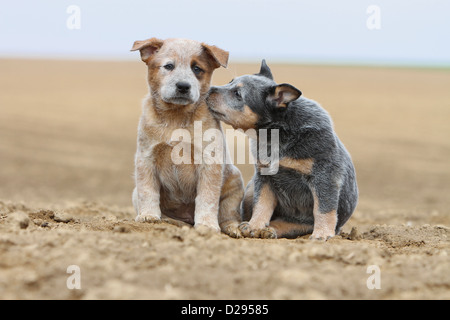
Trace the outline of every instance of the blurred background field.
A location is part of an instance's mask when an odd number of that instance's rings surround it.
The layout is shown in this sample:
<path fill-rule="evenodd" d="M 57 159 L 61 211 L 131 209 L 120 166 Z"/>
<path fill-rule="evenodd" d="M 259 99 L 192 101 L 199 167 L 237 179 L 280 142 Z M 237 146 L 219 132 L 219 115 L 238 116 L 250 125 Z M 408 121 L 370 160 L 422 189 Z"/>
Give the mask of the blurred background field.
<path fill-rule="evenodd" d="M 1 77 L 0 104 L 2 108 L 0 143 L 1 156 L 0 179 L 0 198 L 30 202 L 57 202 L 80 198 L 125 206 L 131 205 L 130 197 L 133 186 L 133 160 L 136 143 L 137 124 L 141 110 L 141 100 L 147 92 L 145 65 L 139 61 L 129 62 L 22 60 L 0 60 Z M 448 222 L 450 167 L 450 128 L 447 123 L 450 116 L 450 72 L 446 70 L 419 68 L 389 68 L 271 64 L 276 81 L 290 83 L 301 89 L 304 95 L 321 103 L 331 113 L 337 133 L 352 155 L 356 167 L 361 196 L 359 209 L 385 208 L 389 220 L 389 210 L 408 209 L 411 215 L 423 216 L 423 221 Z M 215 71 L 213 83 L 218 85 L 229 82 L 235 75 L 258 72 L 259 63 L 249 64 L 231 63 L 229 68 Z M 239 165 L 246 182 L 252 176 L 254 167 L 250 164 Z"/>

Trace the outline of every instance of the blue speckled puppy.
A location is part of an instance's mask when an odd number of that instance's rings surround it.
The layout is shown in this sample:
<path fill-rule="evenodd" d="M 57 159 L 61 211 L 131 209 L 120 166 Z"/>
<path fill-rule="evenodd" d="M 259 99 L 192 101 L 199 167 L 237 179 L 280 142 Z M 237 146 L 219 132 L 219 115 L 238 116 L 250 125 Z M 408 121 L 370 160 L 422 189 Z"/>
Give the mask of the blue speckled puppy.
<path fill-rule="evenodd" d="M 240 227 L 243 235 L 249 237 L 272 238 L 282 237 L 291 238 L 312 233 L 311 239 L 326 240 L 338 234 L 355 209 L 358 198 L 358 191 L 354 167 L 350 155 L 333 130 L 333 125 L 329 114 L 317 103 L 301 96 L 301 92 L 290 84 L 275 84 L 269 68 L 263 59 L 259 74 L 246 75 L 233 79 L 228 85 L 211 87 L 207 101 L 208 107 L 216 118 L 237 128 L 255 132 L 255 139 L 251 139 L 253 155 L 258 160 L 255 166 L 255 175 L 247 186 L 242 206 L 243 222 Z M 260 157 L 260 149 L 265 147 L 264 153 L 270 157 L 273 144 L 278 142 L 278 160 L 269 163 Z M 272 129 L 278 129 L 279 141 L 268 139 L 266 144 L 261 145 L 261 129 L 267 129 L 269 137 Z"/>

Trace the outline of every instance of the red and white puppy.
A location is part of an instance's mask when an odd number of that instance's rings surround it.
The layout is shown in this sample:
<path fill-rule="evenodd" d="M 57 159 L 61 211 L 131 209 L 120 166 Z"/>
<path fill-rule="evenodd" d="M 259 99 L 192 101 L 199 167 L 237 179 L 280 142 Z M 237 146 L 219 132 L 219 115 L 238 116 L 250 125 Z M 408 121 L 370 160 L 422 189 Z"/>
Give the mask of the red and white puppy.
<path fill-rule="evenodd" d="M 135 180 L 136 186 L 133 192 L 133 203 L 137 213 L 136 222 L 152 222 L 167 217 L 188 223 L 197 228 L 206 228 L 223 232 L 234 237 L 240 237 L 241 233 L 238 228 L 240 221 L 240 204 L 243 197 L 243 181 L 238 169 L 227 161 L 220 163 L 210 163 L 206 161 L 194 161 L 194 154 L 203 151 L 197 149 L 205 147 L 205 141 L 199 144 L 189 143 L 189 147 L 184 146 L 183 150 L 192 150 L 190 163 L 173 163 L 173 149 L 186 141 L 176 142 L 172 140 L 174 131 L 178 129 L 184 129 L 190 137 L 194 137 L 194 127 L 201 128 L 203 134 L 207 129 L 218 129 L 224 140 L 220 122 L 212 116 L 205 102 L 209 88 L 213 71 L 221 66 L 226 67 L 228 60 L 228 52 L 213 46 L 187 39 L 171 39 L 163 40 L 153 38 L 143 41 L 136 41 L 131 50 L 139 50 L 142 58 L 148 68 L 149 93 L 144 100 L 138 130 L 137 149 L 135 159 Z M 225 148 L 225 157 L 229 154 Z"/>

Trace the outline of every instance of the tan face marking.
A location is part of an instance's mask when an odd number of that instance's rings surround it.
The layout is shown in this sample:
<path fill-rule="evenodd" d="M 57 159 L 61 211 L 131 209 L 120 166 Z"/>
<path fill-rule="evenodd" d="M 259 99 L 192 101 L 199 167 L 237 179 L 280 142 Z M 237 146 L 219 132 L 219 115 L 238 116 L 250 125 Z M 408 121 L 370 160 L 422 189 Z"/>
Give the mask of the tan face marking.
<path fill-rule="evenodd" d="M 246 130 L 251 128 L 255 128 L 255 125 L 258 120 L 258 118 L 257 114 L 252 111 L 248 105 L 245 105 L 242 113 L 238 119 L 236 119 L 238 124 L 239 128 Z"/>
<path fill-rule="evenodd" d="M 209 103 L 214 111 L 220 112 L 223 116 L 219 119 L 230 125 L 235 129 L 244 129 L 242 130 L 254 129 L 259 118 L 257 114 L 252 111 L 248 105 L 244 105 L 243 109 L 239 110 L 229 107 L 224 101 L 222 94 L 216 93 L 212 93 L 209 97 Z"/>

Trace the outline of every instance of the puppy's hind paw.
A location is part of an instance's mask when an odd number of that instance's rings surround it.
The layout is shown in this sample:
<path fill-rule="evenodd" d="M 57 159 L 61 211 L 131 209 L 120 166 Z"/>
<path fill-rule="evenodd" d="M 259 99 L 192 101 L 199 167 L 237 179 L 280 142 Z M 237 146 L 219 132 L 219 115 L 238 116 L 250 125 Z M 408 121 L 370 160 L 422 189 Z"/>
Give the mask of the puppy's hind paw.
<path fill-rule="evenodd" d="M 268 227 L 258 230 L 257 235 L 259 238 L 266 239 L 277 239 L 277 233 L 275 229 L 271 227 Z"/>
<path fill-rule="evenodd" d="M 249 222 L 243 222 L 239 225 L 239 229 L 243 237 L 252 238 L 271 239 L 275 239 L 277 238 L 277 234 L 275 229 L 271 227 L 266 227 L 259 229 L 253 229 Z"/>

